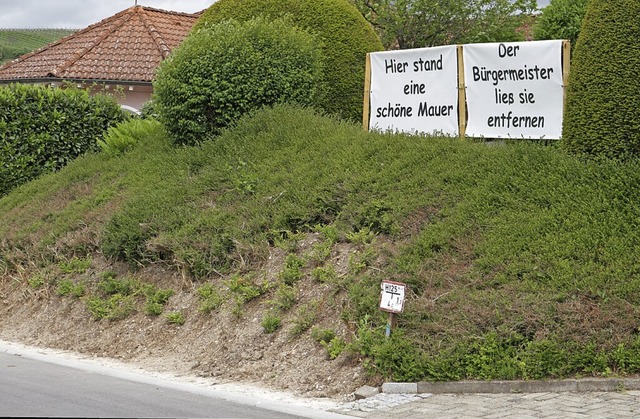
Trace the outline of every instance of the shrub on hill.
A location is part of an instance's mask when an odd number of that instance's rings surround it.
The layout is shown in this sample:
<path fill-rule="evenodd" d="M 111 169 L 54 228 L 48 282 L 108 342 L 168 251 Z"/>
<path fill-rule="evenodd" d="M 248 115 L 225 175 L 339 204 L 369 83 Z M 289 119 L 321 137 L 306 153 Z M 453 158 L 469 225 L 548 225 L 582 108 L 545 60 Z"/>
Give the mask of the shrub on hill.
<path fill-rule="evenodd" d="M 197 144 L 209 135 L 217 135 L 224 128 L 249 111 L 265 106 L 286 101 L 309 105 L 313 103 L 320 92 L 317 88 L 322 68 L 322 55 L 313 36 L 292 26 L 287 20 L 279 19 L 269 23 L 260 17 L 246 22 L 227 21 L 201 29 L 191 34 L 169 59 L 160 66 L 154 86 L 156 109 L 161 120 L 177 144 Z"/>
<path fill-rule="evenodd" d="M 245 20 L 261 15 L 269 19 L 285 16 L 290 16 L 294 24 L 314 34 L 321 40 L 326 62 L 320 87 L 325 93 L 318 106 L 326 112 L 357 121 L 361 120 L 362 111 L 365 62 L 365 57 L 368 52 L 383 50 L 382 44 L 370 25 L 357 10 L 345 0 L 318 0 L 310 1 L 288 0 L 220 0 L 212 5 L 201 17 L 195 25 L 196 30 L 228 19 Z"/>
<path fill-rule="evenodd" d="M 14 84 L 0 89 L 0 197 L 14 188 L 35 178 L 44 173 L 58 170 L 71 160 L 88 151 L 98 150 L 97 141 L 108 127 L 121 121 L 126 117 L 115 100 L 111 97 L 103 95 L 90 96 L 86 91 L 73 89 L 55 89 L 36 85 Z"/>
<path fill-rule="evenodd" d="M 636 72 L 640 66 L 640 21 L 628 17 L 640 15 L 640 2 L 633 0 L 612 0 L 610 1 L 593 1 L 589 3 L 575 50 L 566 101 L 566 111 L 563 130 L 564 144 L 572 152 L 617 158 L 626 158 L 640 155 L 640 123 L 637 118 L 640 107 L 640 80 Z"/>

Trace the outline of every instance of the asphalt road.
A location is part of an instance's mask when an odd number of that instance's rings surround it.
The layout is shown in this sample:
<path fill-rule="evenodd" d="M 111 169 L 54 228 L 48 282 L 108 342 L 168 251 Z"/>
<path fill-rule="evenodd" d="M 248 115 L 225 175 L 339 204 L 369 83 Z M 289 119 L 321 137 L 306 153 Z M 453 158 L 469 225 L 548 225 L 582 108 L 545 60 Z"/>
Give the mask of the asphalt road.
<path fill-rule="evenodd" d="M 181 417 L 204 418 L 286 418 L 307 417 L 328 418 L 337 416 L 330 413 L 287 405 L 283 403 L 264 402 L 248 396 L 243 403 L 242 397 L 226 397 L 204 389 L 199 390 L 183 384 L 173 385 L 165 380 L 148 377 L 141 378 L 131 373 L 129 379 L 118 377 L 119 373 L 111 374 L 104 369 L 100 371 L 74 366 L 62 365 L 11 353 L 0 352 L 0 417 L 14 416 L 83 417 Z"/>

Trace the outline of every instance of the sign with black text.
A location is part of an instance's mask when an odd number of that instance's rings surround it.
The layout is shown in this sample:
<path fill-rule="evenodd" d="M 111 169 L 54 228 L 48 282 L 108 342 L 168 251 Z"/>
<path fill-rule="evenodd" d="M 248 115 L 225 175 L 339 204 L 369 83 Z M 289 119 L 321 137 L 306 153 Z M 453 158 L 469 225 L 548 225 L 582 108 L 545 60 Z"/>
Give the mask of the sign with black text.
<path fill-rule="evenodd" d="M 371 53 L 370 117 L 368 129 L 384 131 L 388 130 L 413 133 L 435 133 L 454 136 L 458 134 L 457 46 L 440 47 Z"/>
<path fill-rule="evenodd" d="M 406 284 L 392 281 L 383 281 L 381 284 L 381 288 L 380 309 L 392 313 L 402 313 L 404 306 Z"/>
<path fill-rule="evenodd" d="M 466 135 L 471 137 L 557 139 L 561 138 L 563 114 L 563 69 L 562 64 L 563 40 L 480 44 L 463 45 L 464 74 L 468 115 Z"/>

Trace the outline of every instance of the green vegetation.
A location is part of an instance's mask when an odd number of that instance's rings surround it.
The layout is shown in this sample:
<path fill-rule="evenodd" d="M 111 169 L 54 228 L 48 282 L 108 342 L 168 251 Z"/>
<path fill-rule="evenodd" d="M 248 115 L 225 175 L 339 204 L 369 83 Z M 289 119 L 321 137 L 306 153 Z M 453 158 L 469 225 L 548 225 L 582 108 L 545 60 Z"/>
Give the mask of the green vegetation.
<path fill-rule="evenodd" d="M 172 147 L 166 132 L 153 130 L 135 149 L 112 157 L 102 153 L 84 155 L 56 173 L 43 176 L 0 199 L 0 272 L 32 279 L 33 286 L 44 287 L 49 282 L 34 275 L 76 255 L 104 255 L 130 263 L 131 273 L 121 277 L 106 272 L 98 282 L 88 282 L 83 301 L 94 318 L 116 320 L 136 312 L 142 313 L 148 299 L 159 302 L 157 288 L 138 279 L 134 271 L 148 266 L 175 269 L 194 282 L 194 304 L 235 312 L 241 325 L 244 309 L 260 310 L 271 331 L 279 317 L 281 324 L 272 334 L 286 329 L 291 339 L 317 339 L 331 358 L 344 353 L 357 354 L 371 372 L 391 380 L 524 379 L 635 374 L 640 372 L 640 341 L 637 326 L 640 304 L 640 161 L 585 160 L 557 147 L 521 141 L 494 147 L 458 139 L 363 132 L 360 126 L 286 104 L 248 115 L 219 137 L 198 147 Z M 391 339 L 384 339 L 386 315 L 378 310 L 380 283 L 384 278 L 405 282 L 411 290 Z M 331 244 L 329 258 L 309 264 L 319 238 Z M 289 286 L 279 274 L 286 270 L 295 271 Z M 335 333 L 312 331 L 319 324 Z M 277 262 L 268 278 L 264 266 Z M 239 187 L 244 179 L 252 188 Z M 218 303 L 223 296 L 232 304 Z"/>
<path fill-rule="evenodd" d="M 322 57 L 315 38 L 294 26 L 287 20 L 279 19 L 270 22 L 260 17 L 244 22 L 226 21 L 195 31 L 160 66 L 154 84 L 154 99 L 159 117 L 177 144 L 196 144 L 211 136 L 215 136 L 241 116 L 260 107 L 288 101 L 311 106 L 321 93 L 318 84 L 322 69 Z"/>
<path fill-rule="evenodd" d="M 640 21 L 628 18 L 640 12 L 640 3 L 633 0 L 613 0 L 611 1 L 593 1 L 589 2 L 583 24 L 573 56 L 572 67 L 566 99 L 566 110 L 564 118 L 563 135 L 564 145 L 571 151 L 577 153 L 586 153 L 590 155 L 624 159 L 640 155 L 640 124 L 638 120 L 638 110 L 640 106 L 640 80 L 637 76 L 637 70 L 640 66 L 640 55 L 637 51 L 640 46 Z"/>
<path fill-rule="evenodd" d="M 536 8 L 536 0 L 450 0 L 446 2 L 439 0 L 349 0 L 376 29 L 386 48 L 391 49 L 402 49 L 430 47 L 444 45 L 485 42 L 522 41 L 524 37 L 519 28 L 531 18 L 531 14 Z"/>
<path fill-rule="evenodd" d="M 183 325 L 185 322 L 185 318 L 182 312 L 178 311 L 168 313 L 164 316 L 166 317 L 168 323 L 178 325 Z"/>
<path fill-rule="evenodd" d="M 42 174 L 58 170 L 76 157 L 88 151 L 96 151 L 98 147 L 96 142 L 110 126 L 124 120 L 125 116 L 114 99 L 105 95 L 90 96 L 85 90 L 48 88 L 43 86 L 22 84 L 14 84 L 0 88 L 0 177 L 0 196 Z"/>
<path fill-rule="evenodd" d="M 537 18 L 533 30 L 535 40 L 565 39 L 570 40 L 572 48 L 575 46 L 586 10 L 589 0 L 552 0 L 543 10 Z"/>
<path fill-rule="evenodd" d="M 374 31 L 354 7 L 344 0 L 318 0 L 310 1 L 288 0 L 219 0 L 206 10 L 196 24 L 194 30 L 230 19 L 245 21 L 258 16 L 263 16 L 268 20 L 285 17 L 289 18 L 295 25 L 316 36 L 322 48 L 324 59 L 324 70 L 322 79 L 317 88 L 325 94 L 315 106 L 331 114 L 361 122 L 362 114 L 365 57 L 368 52 L 383 50 L 383 46 Z"/>
<path fill-rule="evenodd" d="M 65 29 L 0 29 L 0 64 L 4 61 L 12 60 L 22 55 L 37 49 L 71 34 L 75 30 Z"/>
<path fill-rule="evenodd" d="M 118 278 L 114 272 L 104 272 L 86 302 L 87 307 L 94 319 L 99 320 L 103 319 L 114 320 L 122 319 L 139 310 L 139 305 L 144 304 L 144 312 L 148 315 L 157 316 L 161 314 L 170 297 L 174 294 L 174 290 L 161 290 L 150 284 L 145 283 L 134 277 Z"/>
<path fill-rule="evenodd" d="M 199 286 L 196 292 L 201 302 L 198 310 L 204 313 L 209 313 L 219 308 L 223 304 L 223 299 L 214 285 L 209 283 Z"/>
<path fill-rule="evenodd" d="M 86 291 L 86 286 L 83 282 L 78 283 L 74 283 L 72 279 L 62 279 L 58 284 L 56 289 L 56 293 L 61 296 L 72 296 L 78 298 L 83 297 Z"/>
<path fill-rule="evenodd" d="M 273 333 L 278 330 L 281 324 L 281 319 L 277 313 L 272 312 L 268 312 L 264 317 L 261 323 L 265 333 Z"/>
<path fill-rule="evenodd" d="M 97 140 L 98 145 L 103 152 L 110 156 L 116 156 L 126 152 L 134 148 L 142 141 L 150 136 L 155 135 L 156 132 L 164 130 L 164 127 L 156 119 L 146 119 L 132 118 L 117 125 L 109 127 L 103 137 Z"/>
<path fill-rule="evenodd" d="M 67 261 L 62 261 L 58 263 L 58 265 L 61 271 L 66 274 L 77 273 L 83 273 L 89 269 L 91 265 L 92 261 L 91 257 L 83 258 L 79 258 L 74 256 L 71 260 Z"/>

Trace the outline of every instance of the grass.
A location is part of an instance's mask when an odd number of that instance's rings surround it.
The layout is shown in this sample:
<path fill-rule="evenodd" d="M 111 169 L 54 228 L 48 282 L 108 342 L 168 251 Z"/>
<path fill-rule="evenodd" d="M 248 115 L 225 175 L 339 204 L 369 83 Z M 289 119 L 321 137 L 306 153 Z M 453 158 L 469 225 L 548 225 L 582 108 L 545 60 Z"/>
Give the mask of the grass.
<path fill-rule="evenodd" d="M 243 303 L 268 292 L 275 307 L 299 306 L 293 328 L 301 339 L 325 307 L 290 299 L 308 278 L 343 295 L 340 318 L 355 330 L 346 343 L 336 340 L 330 347 L 334 355 L 346 350 L 360 354 L 372 372 L 396 381 L 591 376 L 640 373 L 640 345 L 636 320 L 640 307 L 640 162 L 588 161 L 565 153 L 561 147 L 520 140 L 497 146 L 457 139 L 362 132 L 360 127 L 298 108 L 280 107 L 259 112 L 199 148 L 172 148 L 164 132 L 153 124 L 136 148 L 114 158 L 100 153 L 80 158 L 59 172 L 42 177 L 0 199 L 0 271 L 12 272 L 24 265 L 43 268 L 77 254 L 101 253 L 128 262 L 133 271 L 150 264 L 164 263 L 187 274 L 195 283 L 222 281 L 239 303 L 234 309 L 241 315 Z M 380 283 L 384 279 L 406 282 L 410 290 L 392 338 L 384 339 L 386 316 L 377 309 Z M 272 247 L 280 247 L 286 254 L 278 288 L 254 281 Z M 351 246 L 349 266 L 338 265 L 331 253 L 340 245 Z M 307 234 L 320 234 L 322 243 L 302 254 L 302 241 Z M 107 307 L 127 308 L 126 301 L 108 301 L 118 293 L 101 296 Z M 211 309 L 221 309 L 212 296 Z"/>

